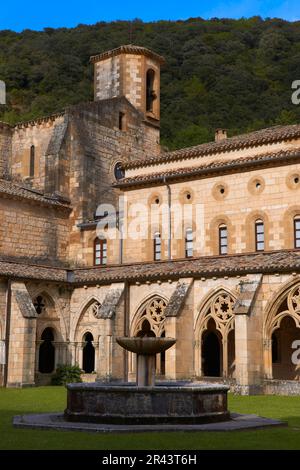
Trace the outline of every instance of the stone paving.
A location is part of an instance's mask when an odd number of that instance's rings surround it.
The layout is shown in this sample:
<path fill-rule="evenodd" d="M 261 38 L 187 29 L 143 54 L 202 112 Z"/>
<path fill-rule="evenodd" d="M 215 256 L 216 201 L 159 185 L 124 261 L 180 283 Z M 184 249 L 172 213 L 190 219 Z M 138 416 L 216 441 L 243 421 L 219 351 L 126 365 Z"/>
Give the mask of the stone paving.
<path fill-rule="evenodd" d="M 231 419 L 228 421 L 213 423 L 194 425 L 171 425 L 167 424 L 163 425 L 118 425 L 94 423 L 73 423 L 65 421 L 62 413 L 46 413 L 42 414 L 36 414 L 18 415 L 13 418 L 13 423 L 14 427 L 19 428 L 70 431 L 92 432 L 103 433 L 127 433 L 150 432 L 185 432 L 234 431 L 260 429 L 268 427 L 283 426 L 287 426 L 287 423 L 277 420 L 261 417 L 257 415 L 246 415 L 231 413 Z"/>

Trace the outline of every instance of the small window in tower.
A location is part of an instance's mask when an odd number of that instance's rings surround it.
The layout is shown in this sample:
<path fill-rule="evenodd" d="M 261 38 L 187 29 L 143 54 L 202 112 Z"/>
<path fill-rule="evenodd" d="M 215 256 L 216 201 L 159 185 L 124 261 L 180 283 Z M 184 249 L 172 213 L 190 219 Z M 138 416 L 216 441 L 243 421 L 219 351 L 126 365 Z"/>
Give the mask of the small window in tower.
<path fill-rule="evenodd" d="M 125 113 L 121 112 L 119 112 L 119 130 L 120 130 L 124 131 L 125 129 Z"/>
<path fill-rule="evenodd" d="M 155 74 L 154 70 L 150 69 L 147 71 L 146 82 L 146 111 L 149 112 L 153 112 L 153 103 L 156 98 L 156 95 L 154 89 L 154 84 Z"/>
<path fill-rule="evenodd" d="M 116 180 L 120 180 L 120 179 L 124 178 L 125 174 L 125 172 L 123 166 L 121 162 L 117 162 L 114 168 L 114 175 L 116 179 Z"/>
<path fill-rule="evenodd" d="M 30 177 L 34 177 L 35 169 L 35 147 L 33 144 L 30 149 L 30 162 L 29 175 Z"/>

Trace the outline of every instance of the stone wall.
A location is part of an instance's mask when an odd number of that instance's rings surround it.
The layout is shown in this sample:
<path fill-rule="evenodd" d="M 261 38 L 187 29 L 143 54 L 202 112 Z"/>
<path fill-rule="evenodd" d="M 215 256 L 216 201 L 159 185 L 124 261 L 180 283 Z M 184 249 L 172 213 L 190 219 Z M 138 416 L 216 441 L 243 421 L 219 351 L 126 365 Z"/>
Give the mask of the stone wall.
<path fill-rule="evenodd" d="M 30 122 L 17 125 L 14 128 L 12 143 L 12 158 L 11 169 L 12 177 L 16 179 L 26 180 L 28 184 L 32 184 L 33 187 L 41 190 L 45 190 L 46 168 L 46 162 L 50 144 L 52 139 L 56 132 L 57 127 L 60 127 L 64 121 L 64 114 L 56 115 Z M 34 146 L 35 154 L 34 177 L 30 177 L 30 152 L 31 146 Z"/>
<path fill-rule="evenodd" d="M 12 128 L 8 125 L 0 122 L 0 178 L 7 177 L 10 173 L 11 150 L 12 134 Z"/>
<path fill-rule="evenodd" d="M 23 258 L 41 260 L 46 260 L 51 263 L 62 262 L 67 262 L 67 252 L 69 236 L 69 223 L 68 219 L 69 213 L 56 208 L 31 204 L 21 201 L 1 198 L 0 201 L 0 216 L 1 220 L 0 233 L 0 254 L 5 257 L 9 256 Z"/>
<path fill-rule="evenodd" d="M 294 232 L 293 221 L 295 216 L 300 215 L 300 204 L 296 203 L 300 188 L 300 184 L 292 184 L 294 176 L 300 174 L 299 165 L 295 164 L 283 167 L 264 169 L 240 173 L 236 175 L 227 175 L 171 184 L 172 214 L 172 259 L 185 257 L 185 251 L 184 240 L 186 227 L 195 229 L 193 256 L 212 255 L 219 255 L 219 226 L 224 223 L 228 229 L 228 254 L 255 252 L 255 233 L 254 228 L 255 220 L 262 219 L 265 225 L 265 250 L 277 250 L 294 248 Z M 168 235 L 168 193 L 165 185 L 148 188 L 133 189 L 125 192 L 128 203 L 128 211 L 133 204 L 143 204 L 149 212 L 152 204 L 158 215 L 152 228 L 147 233 L 147 224 L 150 220 L 145 209 L 141 211 L 138 216 L 145 234 L 143 239 L 130 239 L 129 235 L 124 244 L 124 262 L 143 261 L 153 260 L 153 236 L 156 231 L 162 233 L 162 259 L 167 259 L 168 251 L 167 241 Z M 178 223 L 180 211 L 185 211 L 185 221 Z M 128 225 L 133 220 L 129 212 Z M 159 206 L 154 204 L 155 199 L 159 199 Z"/>
<path fill-rule="evenodd" d="M 74 263 L 85 265 L 88 261 L 82 250 L 82 244 L 84 240 L 84 236 L 77 225 L 88 220 L 93 220 L 99 204 L 112 204 L 118 211 L 118 198 L 119 192 L 111 187 L 111 183 L 115 181 L 114 168 L 117 163 L 122 161 L 147 158 L 147 154 L 156 154 L 160 151 L 159 140 L 159 130 L 151 125 L 144 123 L 142 115 L 132 107 L 125 98 L 120 98 L 73 108 L 70 115 L 70 132 L 71 138 L 69 151 L 71 156 L 70 169 L 70 197 L 74 210 L 72 216 L 72 229 L 70 249 L 70 257 Z M 123 113 L 125 117 L 126 129 L 120 130 L 118 126 L 119 112 Z"/>
<path fill-rule="evenodd" d="M 6 311 L 7 281 L 1 279 L 0 284 L 0 386 L 4 385 L 3 384 L 4 376 L 4 369 L 6 353 L 5 348 L 6 325 Z"/>

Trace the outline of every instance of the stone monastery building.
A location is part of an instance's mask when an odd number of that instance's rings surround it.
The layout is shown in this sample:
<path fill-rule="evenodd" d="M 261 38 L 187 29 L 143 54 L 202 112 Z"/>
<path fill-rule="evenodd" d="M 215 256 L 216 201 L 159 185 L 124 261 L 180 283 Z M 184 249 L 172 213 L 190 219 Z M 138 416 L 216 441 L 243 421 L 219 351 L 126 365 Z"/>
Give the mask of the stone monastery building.
<path fill-rule="evenodd" d="M 160 378 L 228 382 L 237 393 L 283 393 L 300 394 L 300 367 L 295 359 L 300 330 L 300 125 L 279 126 L 227 139 L 225 130 L 218 130 L 214 142 L 165 153 L 160 147 L 160 67 L 163 63 L 162 57 L 143 47 L 128 45 L 91 57 L 95 72 L 94 102 L 73 106 L 62 113 L 12 126 L 0 122 L 0 384 L 9 387 L 49 383 L 57 364 L 79 364 L 85 373 L 85 380 L 135 379 L 135 359 L 118 346 L 115 340 L 117 336 L 151 335 L 176 337 L 177 342 L 171 349 L 157 357 L 157 372 Z M 134 221 L 135 205 L 143 207 L 140 226 L 147 235 L 138 238 L 124 235 L 125 226 Z M 182 236 L 178 236 L 178 216 L 181 207 L 189 214 L 181 222 Z M 116 220 L 118 231 L 114 240 L 110 235 L 110 220 Z M 109 204 L 117 209 L 115 216 L 111 210 L 99 212 L 99 204 Z M 149 227 L 147 213 L 151 207 L 158 215 Z M 104 220 L 104 228 L 99 235 L 97 228 Z"/>

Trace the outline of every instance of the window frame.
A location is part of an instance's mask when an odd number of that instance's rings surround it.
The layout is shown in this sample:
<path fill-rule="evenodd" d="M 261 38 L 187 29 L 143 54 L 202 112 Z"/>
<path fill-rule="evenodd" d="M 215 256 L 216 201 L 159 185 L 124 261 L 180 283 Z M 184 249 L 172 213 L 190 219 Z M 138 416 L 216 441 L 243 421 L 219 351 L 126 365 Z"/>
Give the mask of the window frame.
<path fill-rule="evenodd" d="M 94 266 L 103 266 L 107 265 L 107 239 L 101 239 L 97 237 L 94 241 L 94 253 L 93 262 Z M 101 262 L 96 262 L 99 260 Z M 96 248 L 99 246 L 99 249 Z"/>
<path fill-rule="evenodd" d="M 293 220 L 294 234 L 294 248 L 296 249 L 300 249 L 300 215 L 296 215 Z M 299 223 L 299 228 L 297 228 L 297 223 Z M 298 233 L 299 236 L 297 236 L 297 231 Z M 297 246 L 297 242 L 298 240 L 298 244 Z"/>
<path fill-rule="evenodd" d="M 265 251 L 265 225 L 263 220 L 261 219 L 257 219 L 255 222 L 255 251 L 257 252 L 261 252 Z M 262 226 L 263 230 L 262 232 L 258 232 L 258 228 Z M 263 240 L 258 240 L 259 236 L 259 235 L 263 235 Z M 259 244 L 260 245 L 263 244 L 263 248 L 259 248 Z"/>
<path fill-rule="evenodd" d="M 192 228 L 187 228 L 185 231 L 185 258 L 192 258 L 193 256 L 194 247 L 193 244 L 194 239 L 193 232 Z M 191 248 L 188 247 L 188 244 L 191 244 Z M 188 254 L 189 250 L 191 250 L 191 254 Z M 189 234 L 191 238 L 188 238 L 188 234 Z"/>
<path fill-rule="evenodd" d="M 220 224 L 218 228 L 219 249 L 219 255 L 227 255 L 228 253 L 228 228 L 226 224 Z M 225 230 L 226 230 L 226 236 L 222 236 L 221 233 L 221 232 Z M 226 239 L 226 245 L 224 245 L 223 246 L 222 241 Z M 225 246 L 226 248 L 226 253 L 222 252 L 222 250 Z"/>
<path fill-rule="evenodd" d="M 162 257 L 162 244 L 160 232 L 156 232 L 154 233 L 153 242 L 153 257 L 154 261 L 161 261 Z M 159 247 L 159 250 L 156 249 Z M 159 239 L 159 244 L 158 242 Z M 159 254 L 159 258 L 158 256 Z"/>

